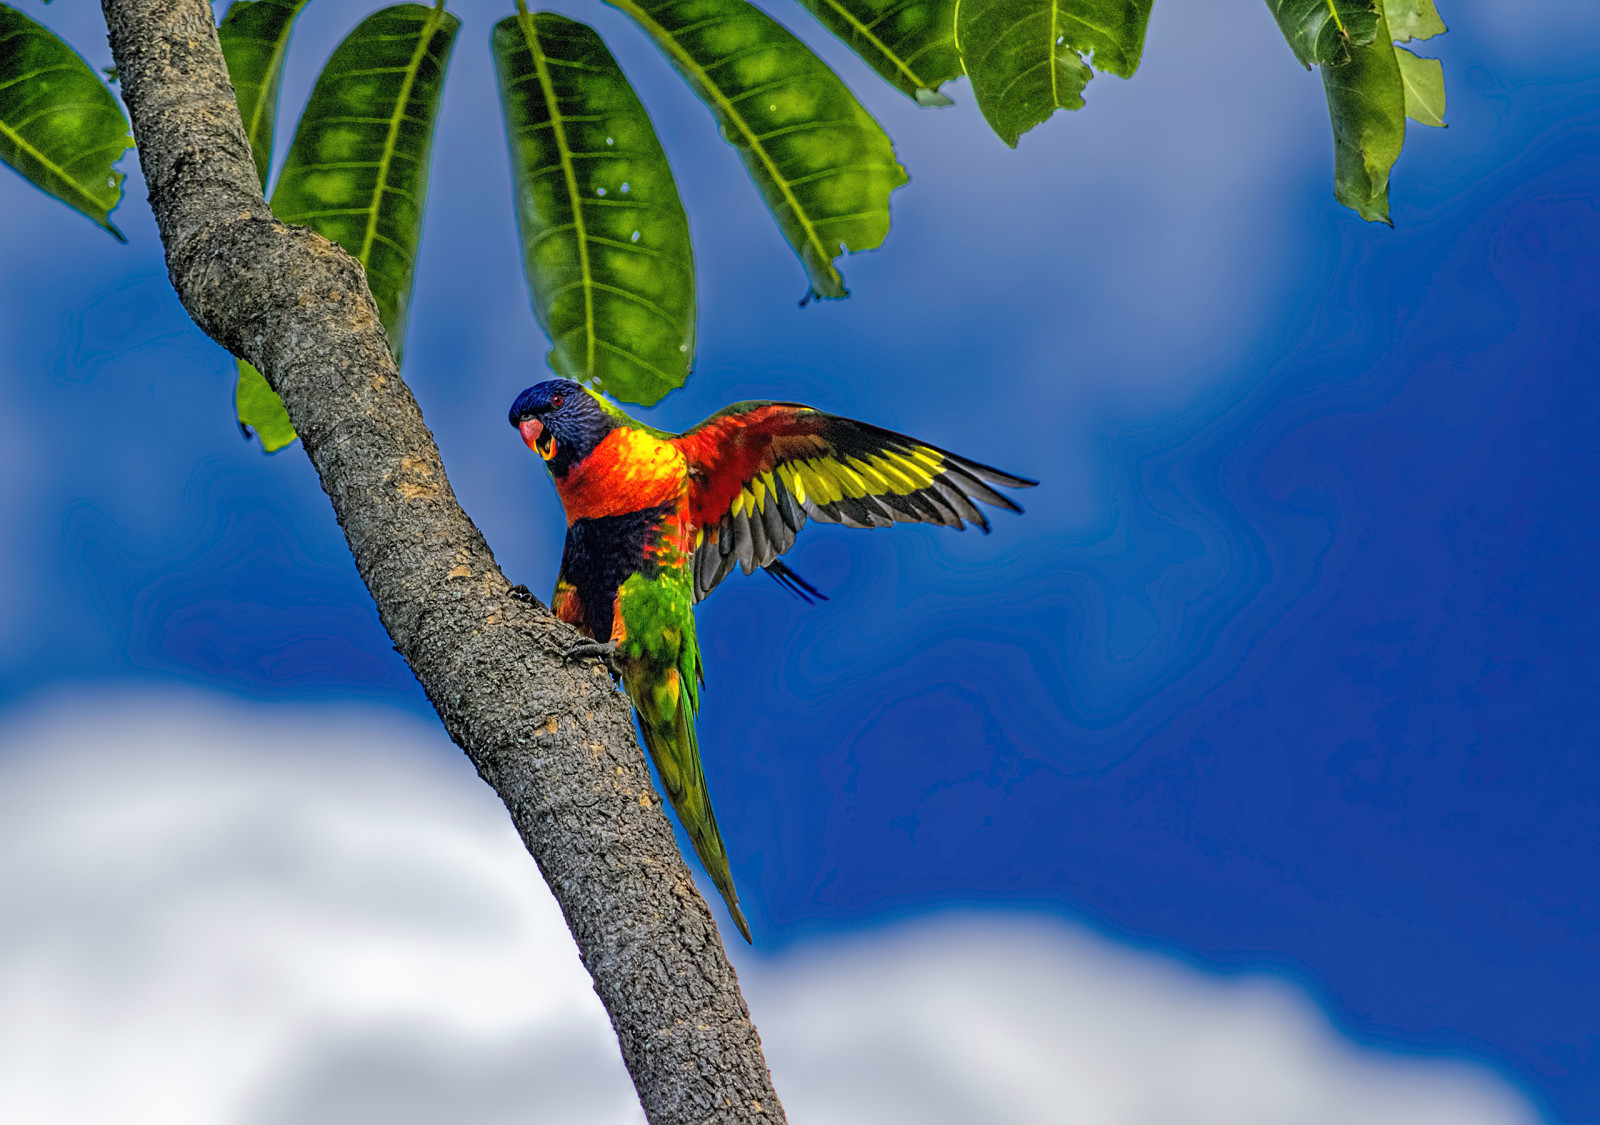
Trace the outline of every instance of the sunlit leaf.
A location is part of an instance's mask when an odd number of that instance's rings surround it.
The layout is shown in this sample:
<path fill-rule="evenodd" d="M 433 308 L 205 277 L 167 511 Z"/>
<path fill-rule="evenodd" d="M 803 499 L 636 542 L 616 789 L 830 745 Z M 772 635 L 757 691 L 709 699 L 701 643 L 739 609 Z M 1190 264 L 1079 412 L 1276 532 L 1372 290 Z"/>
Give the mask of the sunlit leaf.
<path fill-rule="evenodd" d="M 1368 46 L 1351 46 L 1348 62 L 1321 66 L 1335 142 L 1335 198 L 1370 221 L 1389 222 L 1388 193 L 1389 174 L 1403 143 L 1406 113 L 1406 98 L 1395 48 L 1380 14 L 1376 36 Z"/>
<path fill-rule="evenodd" d="M 264 378 L 251 364 L 241 359 L 236 361 L 238 370 L 235 398 L 236 414 L 240 425 L 259 439 L 264 450 L 271 453 L 293 442 L 297 436 L 283 403 Z"/>
<path fill-rule="evenodd" d="M 1443 127 L 1446 99 L 1442 65 L 1439 59 L 1422 58 L 1403 48 L 1395 48 L 1404 87 L 1406 116 L 1427 126 Z"/>
<path fill-rule="evenodd" d="M 128 122 L 118 101 L 94 70 L 53 32 L 13 8 L 0 3 L 0 159 L 45 192 L 86 215 L 121 241 L 126 241 L 108 217 L 120 202 L 124 175 L 113 167 L 131 145 Z"/>
<path fill-rule="evenodd" d="M 849 45 L 860 57 L 889 82 L 924 106 L 951 105 L 950 99 L 937 91 L 942 84 L 965 73 L 955 41 L 955 14 L 958 0 L 799 0 L 826 27 Z"/>
<path fill-rule="evenodd" d="M 283 64 L 294 19 L 307 0 L 233 0 L 219 29 L 220 41 L 260 180 L 266 186 L 271 162 L 274 127 Z"/>
<path fill-rule="evenodd" d="M 459 20 L 441 8 L 404 3 L 367 16 L 336 49 L 317 80 L 271 199 L 273 213 L 282 221 L 309 226 L 340 245 L 363 265 L 395 358 L 400 359 L 426 193 L 430 150 L 444 77 Z"/>
<path fill-rule="evenodd" d="M 1448 30 L 1440 18 L 1432 0 L 1385 0 L 1385 11 L 1390 33 L 1395 41 L 1402 42 L 1427 39 Z"/>
<path fill-rule="evenodd" d="M 1298 59 L 1308 68 L 1315 64 L 1347 62 L 1351 48 L 1370 45 L 1376 40 L 1379 17 L 1379 0 L 1265 0 L 1286 40 Z"/>
<path fill-rule="evenodd" d="M 1050 117 L 1058 109 L 1080 109 L 1084 104 L 1082 92 L 1096 69 L 1129 78 L 1139 66 L 1152 0 L 962 0 L 957 12 L 956 34 L 978 107 L 990 125 L 1006 144 L 1015 147 L 1021 135 Z"/>
<path fill-rule="evenodd" d="M 833 262 L 841 253 L 877 248 L 889 232 L 889 194 L 908 180 L 884 132 L 831 70 L 787 30 L 744 0 L 607 0 L 639 22 L 719 120 L 724 137 L 735 146 L 783 232 L 802 260 L 816 296 L 838 298 L 848 294 Z"/>
<path fill-rule="evenodd" d="M 521 14 L 503 19 L 494 29 L 493 45 L 508 138 L 526 274 L 536 314 L 552 340 L 549 364 L 563 377 L 589 382 L 626 401 L 650 405 L 684 382 L 692 362 L 695 310 L 693 258 L 687 221 L 667 159 L 644 107 L 598 35 L 590 27 L 554 13 Z"/>

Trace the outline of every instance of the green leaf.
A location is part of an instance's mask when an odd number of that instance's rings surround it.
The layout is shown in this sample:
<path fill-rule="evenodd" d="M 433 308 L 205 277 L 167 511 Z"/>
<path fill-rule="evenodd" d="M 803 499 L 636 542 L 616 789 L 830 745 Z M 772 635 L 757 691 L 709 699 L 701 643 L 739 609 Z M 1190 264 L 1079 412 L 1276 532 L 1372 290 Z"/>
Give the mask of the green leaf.
<path fill-rule="evenodd" d="M 1385 12 L 1391 34 L 1396 42 L 1426 39 L 1444 33 L 1447 29 L 1440 18 L 1432 0 L 1385 0 Z"/>
<path fill-rule="evenodd" d="M 1351 48 L 1366 46 L 1376 42 L 1379 13 L 1378 0 L 1265 0 L 1287 42 L 1300 62 L 1309 69 L 1313 64 L 1342 63 L 1348 61 Z"/>
<path fill-rule="evenodd" d="M 925 107 L 949 106 L 952 100 L 937 91 L 941 85 L 965 73 L 955 39 L 955 15 L 958 0 L 800 0 L 801 4 L 890 83 Z"/>
<path fill-rule="evenodd" d="M 271 453 L 293 442 L 297 436 L 283 403 L 264 378 L 251 364 L 239 358 L 237 362 L 238 376 L 235 397 L 236 412 L 239 423 L 260 440 L 264 451 Z"/>
<path fill-rule="evenodd" d="M 1422 124 L 1435 127 L 1445 127 L 1444 117 L 1446 101 L 1442 64 L 1439 59 L 1421 58 L 1406 49 L 1397 47 L 1395 51 L 1404 88 L 1406 116 Z"/>
<path fill-rule="evenodd" d="M 843 253 L 877 248 L 889 232 L 889 194 L 908 181 L 888 138 L 840 79 L 796 37 L 744 0 L 607 0 L 641 25 L 719 120 L 724 137 L 736 147 L 784 234 L 801 258 L 815 296 L 840 299 L 848 294 L 833 261 Z"/>
<path fill-rule="evenodd" d="M 1007 145 L 1015 147 L 1021 135 L 1050 117 L 1058 109 L 1079 109 L 1085 104 L 1081 93 L 1092 76 L 1090 57 L 1094 68 L 1128 78 L 1139 65 L 1152 0 L 963 0 L 957 12 L 956 34 L 978 106 L 989 124 Z"/>
<path fill-rule="evenodd" d="M 108 218 L 120 202 L 124 175 L 113 168 L 131 144 L 128 122 L 118 101 L 92 68 L 53 32 L 5 4 L 0 4 L 0 160 L 45 192 L 86 215 L 121 241 L 127 241 Z"/>
<path fill-rule="evenodd" d="M 1335 142 L 1335 198 L 1370 221 L 1389 222 L 1388 185 L 1390 170 L 1399 154 L 1404 138 L 1406 99 L 1396 52 L 1381 14 L 1377 33 L 1371 45 L 1351 47 L 1348 62 L 1321 66 Z"/>
<path fill-rule="evenodd" d="M 363 265 L 397 364 L 400 360 L 426 192 L 430 150 L 444 77 L 459 20 L 441 8 L 404 4 L 380 10 L 364 19 L 336 49 L 317 80 L 271 199 L 273 213 L 283 221 L 308 226 L 339 244 Z"/>
<path fill-rule="evenodd" d="M 261 183 L 265 188 L 269 173 L 282 69 L 293 21 L 307 0 L 233 0 L 219 29 L 220 42 Z"/>
<path fill-rule="evenodd" d="M 509 146 L 526 275 L 536 314 L 552 341 L 549 364 L 561 376 L 591 383 L 625 401 L 651 405 L 684 382 L 692 362 L 695 314 L 694 269 L 688 223 L 669 164 L 644 107 L 599 36 L 590 27 L 554 13 L 522 13 L 497 23 L 492 39 Z"/>

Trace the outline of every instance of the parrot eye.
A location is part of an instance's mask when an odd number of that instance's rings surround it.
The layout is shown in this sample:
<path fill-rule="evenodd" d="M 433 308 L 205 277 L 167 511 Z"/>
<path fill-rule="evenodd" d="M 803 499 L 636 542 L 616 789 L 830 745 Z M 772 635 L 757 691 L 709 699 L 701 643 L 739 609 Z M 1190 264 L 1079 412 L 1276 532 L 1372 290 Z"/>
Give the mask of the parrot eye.
<path fill-rule="evenodd" d="M 560 409 L 564 403 L 564 395 L 559 393 L 552 396 L 550 404 L 551 409 Z"/>

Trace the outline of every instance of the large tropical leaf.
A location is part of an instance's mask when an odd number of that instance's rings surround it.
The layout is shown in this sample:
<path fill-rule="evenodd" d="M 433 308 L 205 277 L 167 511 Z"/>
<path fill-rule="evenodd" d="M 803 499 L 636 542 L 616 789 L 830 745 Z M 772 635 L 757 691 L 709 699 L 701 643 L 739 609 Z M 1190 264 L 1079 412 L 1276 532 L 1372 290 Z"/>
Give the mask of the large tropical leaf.
<path fill-rule="evenodd" d="M 1406 98 L 1400 68 L 1385 20 L 1380 12 L 1374 41 L 1365 46 L 1350 45 L 1348 62 L 1320 66 L 1335 140 L 1335 198 L 1370 221 L 1389 222 L 1388 191 L 1389 174 L 1403 143 L 1406 114 Z"/>
<path fill-rule="evenodd" d="M 406 3 L 381 10 L 364 19 L 336 49 L 317 80 L 271 199 L 273 213 L 282 221 L 309 226 L 340 245 L 363 265 L 397 363 L 402 354 L 407 310 L 426 194 L 430 149 L 444 77 L 459 20 L 441 8 Z"/>
<path fill-rule="evenodd" d="M 1083 107 L 1082 92 L 1095 69 L 1130 78 L 1139 64 L 1153 0 L 962 0 L 957 13 L 956 34 L 978 106 L 993 129 L 1008 145 L 1015 147 L 1021 135 L 1051 116 L 1057 110 Z"/>
<path fill-rule="evenodd" d="M 233 0 L 219 29 L 220 42 L 263 189 L 267 183 L 272 153 L 275 117 L 283 65 L 293 21 L 307 0 Z"/>
<path fill-rule="evenodd" d="M 848 295 L 833 261 L 842 254 L 879 247 L 889 230 L 889 194 L 908 180 L 886 135 L 835 74 L 796 37 L 745 0 L 607 0 L 639 23 L 717 117 L 725 138 L 736 147 L 786 238 L 799 254 L 816 296 L 834 298 Z"/>
<path fill-rule="evenodd" d="M 549 363 L 561 376 L 591 383 L 624 400 L 650 405 L 684 382 L 692 362 L 695 316 L 694 271 L 688 224 L 667 159 L 644 107 L 600 38 L 590 27 L 557 14 L 521 12 L 496 24 L 492 40 L 507 131 L 526 273 L 535 311 L 552 341 Z"/>
<path fill-rule="evenodd" d="M 1294 54 L 1308 70 L 1314 64 L 1341 63 L 1348 61 L 1351 48 L 1370 45 L 1376 40 L 1379 18 L 1379 0 L 1265 0 Z"/>
<path fill-rule="evenodd" d="M 121 241 L 126 241 L 108 217 L 120 202 L 124 175 L 113 167 L 131 145 L 128 123 L 118 101 L 88 64 L 50 30 L 6 4 L 0 4 L 0 159 L 45 192 L 86 215 Z"/>
<path fill-rule="evenodd" d="M 925 107 L 951 105 L 950 99 L 937 91 L 942 84 L 965 73 L 955 41 L 955 17 L 958 0 L 799 0 L 827 28 L 850 45 L 855 52 L 889 82 Z"/>

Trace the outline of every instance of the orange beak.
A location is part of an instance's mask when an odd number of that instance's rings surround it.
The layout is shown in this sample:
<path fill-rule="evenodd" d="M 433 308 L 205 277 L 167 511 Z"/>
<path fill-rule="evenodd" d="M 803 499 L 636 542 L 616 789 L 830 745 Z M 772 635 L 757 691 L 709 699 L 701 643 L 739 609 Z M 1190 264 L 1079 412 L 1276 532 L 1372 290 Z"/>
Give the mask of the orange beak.
<path fill-rule="evenodd" d="M 555 455 L 555 444 L 553 436 L 546 431 L 539 420 L 532 418 L 528 418 L 519 423 L 519 430 L 526 445 L 547 460 Z"/>

